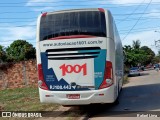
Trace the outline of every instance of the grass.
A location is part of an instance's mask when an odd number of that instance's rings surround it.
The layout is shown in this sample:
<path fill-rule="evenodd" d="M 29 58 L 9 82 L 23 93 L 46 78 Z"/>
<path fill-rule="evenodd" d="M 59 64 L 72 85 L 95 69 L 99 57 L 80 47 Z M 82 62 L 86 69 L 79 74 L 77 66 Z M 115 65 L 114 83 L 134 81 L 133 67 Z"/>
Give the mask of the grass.
<path fill-rule="evenodd" d="M 0 93 L 0 111 L 52 111 L 58 108 L 60 106 L 56 104 L 48 104 L 40 103 L 39 97 L 38 88 L 34 87 L 27 87 L 25 88 L 21 88 L 11 89 L 1 90 Z"/>

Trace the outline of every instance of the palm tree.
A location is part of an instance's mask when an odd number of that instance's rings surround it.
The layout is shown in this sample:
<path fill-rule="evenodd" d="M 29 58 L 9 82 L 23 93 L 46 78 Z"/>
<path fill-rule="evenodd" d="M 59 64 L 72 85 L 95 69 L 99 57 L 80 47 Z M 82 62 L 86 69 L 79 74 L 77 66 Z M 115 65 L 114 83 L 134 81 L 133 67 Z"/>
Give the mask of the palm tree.
<path fill-rule="evenodd" d="M 160 51 L 158 51 L 158 55 L 160 58 Z"/>
<path fill-rule="evenodd" d="M 123 50 L 126 52 L 128 52 L 132 50 L 132 47 L 129 45 L 124 45 Z"/>
<path fill-rule="evenodd" d="M 133 49 L 140 49 L 141 42 L 139 41 L 141 40 L 139 40 L 134 41 L 133 39 L 133 44 L 132 45 Z"/>

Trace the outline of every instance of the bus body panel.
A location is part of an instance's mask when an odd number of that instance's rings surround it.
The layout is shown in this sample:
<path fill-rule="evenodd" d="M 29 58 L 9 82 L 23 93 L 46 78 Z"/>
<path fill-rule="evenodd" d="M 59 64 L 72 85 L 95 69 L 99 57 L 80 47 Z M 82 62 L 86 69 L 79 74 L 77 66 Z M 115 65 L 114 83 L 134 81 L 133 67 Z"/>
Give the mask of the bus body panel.
<path fill-rule="evenodd" d="M 68 90 L 72 91 L 77 90 L 89 90 L 98 89 L 103 80 L 104 72 L 105 72 L 106 56 L 106 38 L 96 37 L 88 39 L 89 38 L 77 39 L 67 39 L 69 40 L 64 39 L 63 41 L 59 40 L 47 40 L 40 42 L 41 60 L 42 66 L 43 68 L 44 78 L 49 89 L 49 90 L 58 91 L 64 91 Z M 74 58 L 78 57 L 85 57 L 87 58 L 78 59 L 74 59 Z M 87 57 L 88 55 L 91 57 L 98 56 L 94 58 L 88 58 Z M 64 59 L 67 58 L 73 57 L 73 59 Z M 54 45 L 54 50 L 53 48 Z M 93 53 L 95 54 L 90 54 Z M 73 85 L 71 84 L 74 83 Z"/>
<path fill-rule="evenodd" d="M 40 88 L 39 89 L 40 97 L 40 101 L 43 103 L 57 103 L 63 105 L 82 105 L 96 103 L 113 103 L 115 100 L 114 90 L 114 86 L 111 86 L 111 87 L 99 90 L 85 91 L 71 91 L 73 92 L 67 91 L 62 91 L 64 92 L 58 91 L 47 91 Z M 70 93 L 75 94 L 80 94 L 80 99 L 69 99 L 65 96 L 68 94 L 72 94 Z"/>
<path fill-rule="evenodd" d="M 106 13 L 107 22 L 106 26 L 108 30 L 107 31 L 107 36 L 108 40 L 107 41 L 107 50 L 108 48 L 107 55 L 107 60 L 112 61 L 113 65 L 114 82 L 115 90 L 114 89 L 115 93 L 115 98 L 117 98 L 122 87 L 123 81 L 123 52 L 122 43 L 118 33 L 118 31 L 116 27 L 116 25 L 112 16 L 110 12 L 110 11 L 107 10 Z M 113 54 L 110 54 L 111 53 Z"/>
<path fill-rule="evenodd" d="M 104 10 L 106 22 L 107 36 L 108 37 L 80 38 L 49 40 L 40 41 L 40 33 L 39 29 L 40 27 L 39 22 L 40 24 L 41 15 L 39 18 L 37 28 L 37 64 L 42 64 L 44 74 L 47 76 L 48 74 L 47 82 L 46 82 L 50 90 L 46 90 L 39 88 L 40 101 L 44 103 L 58 103 L 64 105 L 78 105 L 82 104 L 101 103 L 113 103 L 116 99 L 118 97 L 119 91 L 122 86 L 123 74 L 123 61 L 122 44 L 119 37 L 114 21 L 111 14 L 108 10 Z M 74 57 L 75 51 L 81 55 L 83 54 L 80 52 L 87 52 L 86 50 L 80 49 L 83 51 L 69 50 L 69 52 L 65 52 L 64 49 L 77 48 L 85 48 L 100 47 L 100 55 L 99 59 L 95 60 L 96 58 L 87 59 L 71 60 L 55 60 L 57 56 L 53 58 L 47 59 L 53 55 L 46 57 L 46 53 L 47 55 L 49 50 L 50 54 L 59 54 L 59 50 L 57 53 L 57 49 L 61 49 L 61 53 L 63 50 L 62 56 L 58 56 L 63 58 L 65 54 L 71 53 L 73 55 L 70 57 Z M 104 77 L 104 75 L 106 64 L 103 62 L 111 61 L 113 71 L 113 79 L 114 83 L 110 87 L 99 89 Z M 68 87 L 66 86 L 60 86 L 56 90 L 52 81 L 67 81 L 67 84 L 71 86 Z M 69 94 L 77 94 L 81 97 L 77 99 L 68 99 L 67 96 Z M 77 68 L 87 64 L 87 74 L 89 75 L 85 75 L 84 71 L 79 71 L 81 70 Z M 51 77 L 51 75 L 54 71 L 55 78 Z M 92 50 L 88 52 L 96 52 L 98 51 Z M 65 43 L 74 43 L 71 45 Z M 64 84 L 64 82 L 60 82 L 59 84 Z M 83 11 L 87 11 L 90 9 L 82 10 Z M 77 86 L 82 87 L 80 90 Z M 97 44 L 99 40 L 101 44 Z M 61 69 L 65 69 L 64 73 Z M 71 68 L 76 68 L 72 71 Z M 61 11 L 57 13 L 64 13 Z M 80 42 L 82 44 L 76 44 Z M 89 44 L 90 41 L 93 44 Z M 55 51 L 51 49 L 56 49 L 56 51 Z M 75 11 L 80 11 L 79 9 Z M 70 12 L 73 10 L 69 11 Z M 53 13 L 48 13 L 51 14 Z M 65 56 L 68 57 L 70 56 Z"/>

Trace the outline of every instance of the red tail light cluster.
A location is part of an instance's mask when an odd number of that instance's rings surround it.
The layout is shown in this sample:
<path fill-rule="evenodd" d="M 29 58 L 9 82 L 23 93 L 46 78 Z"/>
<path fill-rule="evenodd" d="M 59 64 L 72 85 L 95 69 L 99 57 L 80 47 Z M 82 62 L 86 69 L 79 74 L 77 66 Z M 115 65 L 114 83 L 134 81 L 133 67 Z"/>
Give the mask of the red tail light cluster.
<path fill-rule="evenodd" d="M 113 83 L 113 73 L 112 62 L 108 61 L 106 63 L 106 67 L 104 75 L 104 79 L 102 83 L 99 88 L 100 89 L 106 88 L 111 86 Z"/>
<path fill-rule="evenodd" d="M 45 90 L 48 90 L 48 88 L 45 82 L 44 81 L 44 77 L 42 68 L 42 64 L 38 64 L 38 83 L 39 87 Z"/>

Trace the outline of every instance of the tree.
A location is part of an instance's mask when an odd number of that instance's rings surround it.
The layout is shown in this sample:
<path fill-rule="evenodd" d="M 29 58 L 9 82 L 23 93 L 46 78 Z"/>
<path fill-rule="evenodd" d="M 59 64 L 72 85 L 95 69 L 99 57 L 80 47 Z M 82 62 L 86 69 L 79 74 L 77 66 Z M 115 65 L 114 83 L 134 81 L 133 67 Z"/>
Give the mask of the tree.
<path fill-rule="evenodd" d="M 123 48 L 124 51 L 127 52 L 131 51 L 132 49 L 133 48 L 129 45 L 125 45 Z"/>
<path fill-rule="evenodd" d="M 158 51 L 158 55 L 156 55 L 160 57 L 160 51 Z"/>
<path fill-rule="evenodd" d="M 138 40 L 134 41 L 133 42 L 132 47 L 129 45 L 125 45 L 123 48 L 126 54 L 126 58 L 125 65 L 127 66 L 131 66 L 129 67 L 133 66 L 146 65 L 152 62 L 153 58 L 154 58 L 155 54 L 151 49 L 146 46 L 141 47 L 141 42 Z"/>
<path fill-rule="evenodd" d="M 160 63 L 160 51 L 158 51 L 158 53 L 154 58 L 152 62 L 155 64 L 156 63 Z"/>
<path fill-rule="evenodd" d="M 150 48 L 146 46 L 142 46 L 140 49 L 144 51 L 147 57 L 146 58 L 143 64 L 148 65 L 146 64 L 150 64 L 155 56 L 155 54 Z"/>
<path fill-rule="evenodd" d="M 5 48 L 4 47 L 0 45 L 0 63 L 1 63 L 6 61 L 6 55 Z"/>
<path fill-rule="evenodd" d="M 7 57 L 8 61 L 19 61 L 26 60 L 30 59 L 35 58 L 35 51 L 36 53 L 35 49 L 32 44 L 29 43 L 24 40 L 17 40 L 13 42 L 6 50 Z"/>
<path fill-rule="evenodd" d="M 134 58 L 133 59 L 132 52 L 132 47 L 129 45 L 125 45 L 123 48 L 123 49 L 125 52 L 126 57 L 125 55 L 126 59 L 125 64 L 127 66 L 129 66 L 134 63 L 132 63 L 132 62 Z"/>
<path fill-rule="evenodd" d="M 139 49 L 141 44 L 140 40 L 136 40 L 135 42 L 133 39 L 133 44 L 132 45 L 133 49 Z"/>
<path fill-rule="evenodd" d="M 155 63 L 153 64 L 160 63 L 160 57 L 159 56 L 155 56 L 153 59 L 153 61 L 151 62 Z"/>

